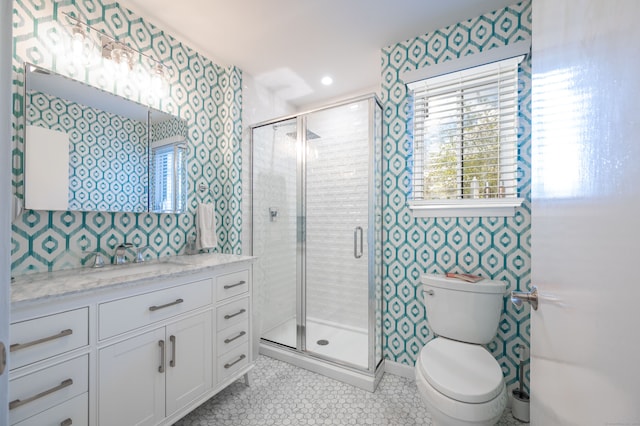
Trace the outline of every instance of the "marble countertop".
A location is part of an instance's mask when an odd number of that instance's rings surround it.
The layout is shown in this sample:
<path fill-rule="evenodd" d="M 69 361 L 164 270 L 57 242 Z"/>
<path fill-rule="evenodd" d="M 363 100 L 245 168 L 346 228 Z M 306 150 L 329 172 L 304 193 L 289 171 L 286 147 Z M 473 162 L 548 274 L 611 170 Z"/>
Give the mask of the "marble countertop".
<path fill-rule="evenodd" d="M 212 253 L 187 256 L 168 257 L 137 264 L 115 265 L 108 265 L 102 268 L 89 268 L 73 269 L 17 276 L 11 285 L 11 304 L 17 304 L 55 298 L 121 285 L 131 284 L 154 277 L 160 277 L 167 278 L 214 268 L 233 263 L 256 259 L 251 256 Z"/>

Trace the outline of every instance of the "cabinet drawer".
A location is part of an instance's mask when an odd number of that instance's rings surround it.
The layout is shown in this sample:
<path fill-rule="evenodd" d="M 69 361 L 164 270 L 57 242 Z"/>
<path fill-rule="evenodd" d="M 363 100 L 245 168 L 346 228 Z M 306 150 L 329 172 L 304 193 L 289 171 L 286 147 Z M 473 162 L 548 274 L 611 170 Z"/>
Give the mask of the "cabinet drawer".
<path fill-rule="evenodd" d="M 84 393 L 72 399 L 16 424 L 15 426 L 88 426 L 88 393 Z"/>
<path fill-rule="evenodd" d="M 10 381 L 9 388 L 9 415 L 11 424 L 17 423 L 60 404 L 78 395 L 88 392 L 88 356 L 85 355 L 18 378 Z"/>
<path fill-rule="evenodd" d="M 99 304 L 99 339 L 104 339 L 162 320 L 211 304 L 212 298 L 211 279 L 207 279 L 188 284 L 105 303 Z"/>
<path fill-rule="evenodd" d="M 10 325 L 11 341 L 10 353 L 12 370 L 57 355 L 88 345 L 88 308 L 83 308 L 15 323 Z"/>
<path fill-rule="evenodd" d="M 249 337 L 248 321 L 243 321 L 218 332 L 216 345 L 217 351 L 217 355 L 219 356 L 247 342 Z"/>
<path fill-rule="evenodd" d="M 233 325 L 240 323 L 248 323 L 249 313 L 249 298 L 247 297 L 218 307 L 216 311 L 217 331 L 222 330 Z"/>
<path fill-rule="evenodd" d="M 221 382 L 231 377 L 235 373 L 248 365 L 249 361 L 249 347 L 248 342 L 235 349 L 219 357 L 218 358 L 217 373 L 218 381 Z"/>
<path fill-rule="evenodd" d="M 218 301 L 247 292 L 249 288 L 249 270 L 245 269 L 237 272 L 218 276 L 216 279 L 216 295 Z"/>

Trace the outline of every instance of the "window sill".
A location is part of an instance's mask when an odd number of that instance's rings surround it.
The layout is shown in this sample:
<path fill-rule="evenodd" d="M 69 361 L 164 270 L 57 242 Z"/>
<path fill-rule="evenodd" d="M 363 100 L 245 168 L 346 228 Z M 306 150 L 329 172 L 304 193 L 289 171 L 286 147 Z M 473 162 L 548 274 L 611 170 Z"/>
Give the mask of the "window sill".
<path fill-rule="evenodd" d="M 409 207 L 412 211 L 413 217 L 513 217 L 515 214 L 515 208 L 520 206 L 524 200 L 523 198 L 502 198 L 500 199 L 484 199 L 462 200 L 445 200 L 417 201 L 409 202 Z"/>

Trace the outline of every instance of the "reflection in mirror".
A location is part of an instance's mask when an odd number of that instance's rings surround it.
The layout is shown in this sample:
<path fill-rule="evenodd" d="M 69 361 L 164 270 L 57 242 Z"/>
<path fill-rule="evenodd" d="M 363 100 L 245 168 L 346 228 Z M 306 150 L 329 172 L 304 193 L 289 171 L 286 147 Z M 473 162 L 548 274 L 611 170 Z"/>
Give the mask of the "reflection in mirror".
<path fill-rule="evenodd" d="M 150 129 L 150 191 L 151 211 L 158 213 L 186 212 L 186 198 L 187 181 L 186 158 L 187 151 L 186 138 L 186 125 L 184 121 L 168 115 L 159 111 L 152 110 L 149 115 Z"/>
<path fill-rule="evenodd" d="M 70 210 L 87 211 L 180 213 L 186 210 L 186 125 L 182 120 L 159 111 L 152 111 L 147 107 L 34 66 L 27 65 L 25 100 L 26 123 L 24 167 L 25 208 L 37 210 Z"/>

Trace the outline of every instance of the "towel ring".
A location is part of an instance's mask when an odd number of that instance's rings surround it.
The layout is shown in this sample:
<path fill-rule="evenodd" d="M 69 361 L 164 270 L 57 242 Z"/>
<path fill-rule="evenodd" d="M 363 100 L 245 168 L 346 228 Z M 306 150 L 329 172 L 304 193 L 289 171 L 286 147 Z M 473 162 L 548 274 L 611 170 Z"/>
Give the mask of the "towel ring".
<path fill-rule="evenodd" d="M 212 191 L 209 189 L 207 187 L 204 183 L 200 182 L 198 186 L 198 189 L 201 193 L 207 191 L 211 195 L 213 195 Z"/>

